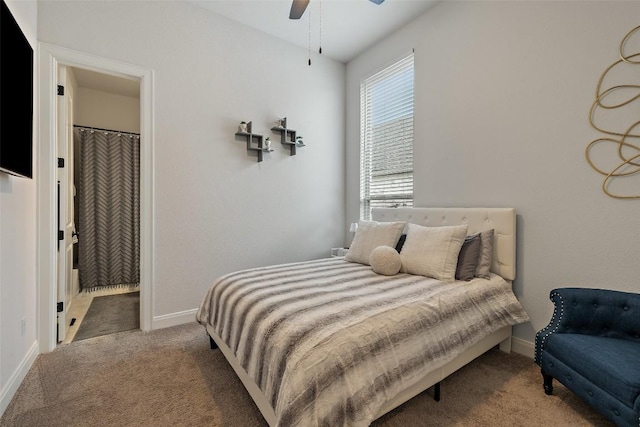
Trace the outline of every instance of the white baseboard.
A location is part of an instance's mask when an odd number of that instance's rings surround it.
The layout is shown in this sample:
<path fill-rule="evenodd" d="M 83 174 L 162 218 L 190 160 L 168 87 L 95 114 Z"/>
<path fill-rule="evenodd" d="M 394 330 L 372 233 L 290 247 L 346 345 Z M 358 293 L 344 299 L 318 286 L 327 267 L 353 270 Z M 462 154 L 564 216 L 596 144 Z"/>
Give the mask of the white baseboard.
<path fill-rule="evenodd" d="M 5 385 L 0 391 L 0 418 L 13 398 L 19 387 L 35 361 L 39 353 L 39 346 L 37 341 L 35 341 L 17 368 L 13 373 Z"/>
<path fill-rule="evenodd" d="M 180 325 L 187 323 L 194 322 L 196 313 L 198 309 L 193 309 L 184 311 L 173 313 L 165 315 L 155 316 L 153 319 L 152 330 L 159 329 Z"/>
<path fill-rule="evenodd" d="M 534 342 L 527 341 L 516 337 L 512 337 L 511 342 L 511 348 L 513 352 L 523 355 L 532 359 L 534 358 L 535 346 Z"/>

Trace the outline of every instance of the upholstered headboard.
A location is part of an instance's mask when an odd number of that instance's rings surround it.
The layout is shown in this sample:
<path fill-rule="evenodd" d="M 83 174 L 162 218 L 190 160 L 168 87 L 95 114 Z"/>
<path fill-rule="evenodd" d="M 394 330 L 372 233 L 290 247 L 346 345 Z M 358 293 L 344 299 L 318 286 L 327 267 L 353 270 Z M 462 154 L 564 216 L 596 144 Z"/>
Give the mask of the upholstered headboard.
<path fill-rule="evenodd" d="M 493 258 L 491 271 L 508 280 L 514 280 L 516 273 L 516 214 L 514 208 L 373 208 L 372 213 L 372 219 L 376 221 L 403 221 L 429 227 L 467 224 L 469 234 L 494 228 Z"/>

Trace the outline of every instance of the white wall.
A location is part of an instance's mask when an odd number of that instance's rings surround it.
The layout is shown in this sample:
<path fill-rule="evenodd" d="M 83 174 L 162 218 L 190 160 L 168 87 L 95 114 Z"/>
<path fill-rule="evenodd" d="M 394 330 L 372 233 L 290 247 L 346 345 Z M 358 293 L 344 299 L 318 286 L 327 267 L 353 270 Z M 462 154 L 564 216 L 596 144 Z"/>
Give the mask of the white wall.
<path fill-rule="evenodd" d="M 640 2 L 475 2 L 449 1 L 438 4 L 423 16 L 347 64 L 347 222 L 358 219 L 359 85 L 361 78 L 415 47 L 415 206 L 507 206 L 517 208 L 518 255 L 517 278 L 513 288 L 533 320 L 514 329 L 514 336 L 532 342 L 536 331 L 547 325 L 553 311 L 548 296 L 551 289 L 564 286 L 595 287 L 640 292 L 640 238 L 640 202 L 615 200 L 604 195 L 600 188 L 602 180 L 586 163 L 584 151 L 588 143 L 600 135 L 589 126 L 588 115 L 600 74 L 617 59 L 618 46 L 623 36 L 638 24 Z M 638 102 L 624 120 L 629 125 L 638 120 Z"/>
<path fill-rule="evenodd" d="M 77 92 L 74 105 L 78 107 L 74 121 L 76 125 L 86 126 L 117 130 L 135 133 L 140 133 L 140 99 L 97 90 L 80 87 Z"/>
<path fill-rule="evenodd" d="M 36 282 L 35 278 L 36 264 L 36 168 L 34 163 L 34 179 L 19 178 L 0 172 L 0 415 L 3 413 L 37 354 L 36 337 Z M 35 51 L 37 23 L 37 3 L 32 1 L 7 0 L 6 3 Z M 34 141 L 37 137 L 36 131 L 37 115 L 34 110 Z M 34 89 L 34 105 L 37 105 L 37 85 Z M 25 323 L 24 332 L 22 326 L 23 319 Z M 34 159 L 36 148 L 34 144 Z"/>
<path fill-rule="evenodd" d="M 316 58 L 310 68 L 306 62 L 306 51 L 184 2 L 85 2 L 45 1 L 38 4 L 38 32 L 41 41 L 152 69 L 154 73 L 155 130 L 153 170 L 155 194 L 153 314 L 156 319 L 187 311 L 187 320 L 193 320 L 192 311 L 199 305 L 209 284 L 221 274 L 242 268 L 329 256 L 330 247 L 342 245 L 345 220 L 344 191 L 344 65 L 325 58 Z M 278 116 L 287 116 L 289 125 L 303 135 L 307 146 L 291 157 L 286 147 L 274 142 L 274 150 L 260 163 L 246 151 L 246 143 L 234 137 L 239 121 L 254 121 L 254 131 L 277 138 L 270 130 Z"/>

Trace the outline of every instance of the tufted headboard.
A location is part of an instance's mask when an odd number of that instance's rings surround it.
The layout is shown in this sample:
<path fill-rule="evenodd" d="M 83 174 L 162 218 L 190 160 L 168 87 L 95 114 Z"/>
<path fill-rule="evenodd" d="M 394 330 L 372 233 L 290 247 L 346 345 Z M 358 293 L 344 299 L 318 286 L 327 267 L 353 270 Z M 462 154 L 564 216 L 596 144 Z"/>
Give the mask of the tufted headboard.
<path fill-rule="evenodd" d="M 468 233 L 471 234 L 476 232 L 494 229 L 493 261 L 491 271 L 501 276 L 507 280 L 514 280 L 516 273 L 516 214 L 514 208 L 373 208 L 372 213 L 372 219 L 376 221 L 403 221 L 428 227 L 468 224 Z"/>

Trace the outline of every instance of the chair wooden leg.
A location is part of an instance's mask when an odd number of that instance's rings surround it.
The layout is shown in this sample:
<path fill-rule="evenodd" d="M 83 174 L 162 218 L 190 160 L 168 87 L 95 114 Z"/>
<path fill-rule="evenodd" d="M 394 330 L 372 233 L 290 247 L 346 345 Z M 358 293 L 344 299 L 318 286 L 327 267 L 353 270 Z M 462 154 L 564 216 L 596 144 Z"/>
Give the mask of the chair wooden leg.
<path fill-rule="evenodd" d="M 552 395 L 553 390 L 553 386 L 552 381 L 553 383 L 553 376 L 546 374 L 542 369 L 541 372 L 543 379 L 543 384 L 544 390 L 546 395 Z"/>

